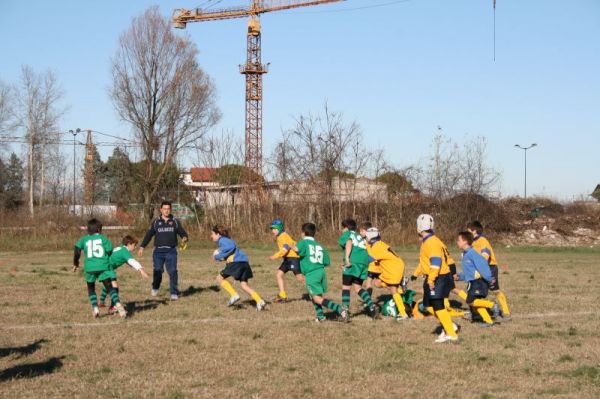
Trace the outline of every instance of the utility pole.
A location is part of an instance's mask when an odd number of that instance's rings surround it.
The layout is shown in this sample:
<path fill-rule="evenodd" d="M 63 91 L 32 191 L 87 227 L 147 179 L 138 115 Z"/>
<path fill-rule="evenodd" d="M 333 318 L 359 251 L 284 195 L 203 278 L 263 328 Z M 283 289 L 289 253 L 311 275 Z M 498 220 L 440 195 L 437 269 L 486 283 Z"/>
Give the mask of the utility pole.
<path fill-rule="evenodd" d="M 527 147 L 524 147 L 518 144 L 515 144 L 515 147 L 524 150 L 524 168 L 525 166 L 524 175 L 524 199 L 527 199 L 527 151 L 535 147 L 537 147 L 537 143 L 534 143 Z"/>
<path fill-rule="evenodd" d="M 88 128 L 87 133 L 86 147 L 85 168 L 85 185 L 84 202 L 86 206 L 91 207 L 93 199 L 94 181 L 93 160 L 94 162 L 94 149 L 92 139 L 92 130 Z"/>
<path fill-rule="evenodd" d="M 76 208 L 75 210 L 76 204 L 76 138 L 77 134 L 81 132 L 81 128 L 77 128 L 74 132 L 74 130 L 69 130 L 69 131 L 73 136 L 73 174 L 72 197 L 72 205 L 73 213 L 76 214 Z"/>

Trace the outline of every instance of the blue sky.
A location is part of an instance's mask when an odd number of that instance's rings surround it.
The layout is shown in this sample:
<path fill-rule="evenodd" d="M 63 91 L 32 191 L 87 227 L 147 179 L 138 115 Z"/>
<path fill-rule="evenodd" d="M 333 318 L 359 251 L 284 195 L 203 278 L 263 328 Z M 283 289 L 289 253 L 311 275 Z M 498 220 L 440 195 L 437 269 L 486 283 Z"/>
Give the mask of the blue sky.
<path fill-rule="evenodd" d="M 513 148 L 515 143 L 540 145 L 529 154 L 529 193 L 568 199 L 590 193 L 600 179 L 600 0 L 497 0 L 496 62 L 493 58 L 493 27 L 492 0 L 410 0 L 375 8 L 361 8 L 393 0 L 349 0 L 345 3 L 263 15 L 263 60 L 272 64 L 265 78 L 264 122 L 265 155 L 298 113 L 318 112 L 326 100 L 332 109 L 343 111 L 347 119 L 359 122 L 370 145 L 386 147 L 388 158 L 399 167 L 424 162 L 438 125 L 456 142 L 468 135 L 484 135 L 490 144 L 490 163 L 503 172 L 503 195 L 523 193 L 523 153 Z M 128 135 L 131 129 L 119 120 L 106 93 L 110 82 L 110 58 L 115 52 L 119 34 L 127 28 L 132 18 L 158 2 L 144 0 L 62 1 L 1 0 L 0 9 L 0 79 L 10 83 L 18 79 L 21 65 L 27 64 L 39 71 L 49 68 L 58 73 L 70 110 L 60 123 L 62 128 L 88 127 L 111 134 Z M 237 68 L 245 59 L 245 20 L 189 24 L 187 31 L 200 48 L 199 63 L 214 78 L 223 119 L 214 131 L 229 130 L 243 136 L 244 116 L 244 81 Z M 169 0 L 158 3 L 162 13 L 169 16 L 174 8 L 192 8 L 204 0 Z M 246 4 L 249 0 L 222 0 L 222 5 Z"/>

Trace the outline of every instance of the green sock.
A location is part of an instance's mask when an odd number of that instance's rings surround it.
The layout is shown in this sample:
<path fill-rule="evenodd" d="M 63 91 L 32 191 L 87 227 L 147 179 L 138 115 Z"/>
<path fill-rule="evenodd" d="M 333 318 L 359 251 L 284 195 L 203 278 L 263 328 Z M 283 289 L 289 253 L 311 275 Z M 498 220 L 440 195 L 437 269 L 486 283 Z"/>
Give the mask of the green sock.
<path fill-rule="evenodd" d="M 345 308 L 349 309 L 350 307 L 350 290 L 343 289 L 342 292 L 342 304 Z"/>
<path fill-rule="evenodd" d="M 110 292 L 112 306 L 117 306 L 115 305 L 120 303 L 118 289 L 113 287 Z"/>
<path fill-rule="evenodd" d="M 89 300 L 92 306 L 93 307 L 97 307 L 97 297 L 95 292 L 91 293 L 89 293 Z"/>
<path fill-rule="evenodd" d="M 108 295 L 108 291 L 106 287 L 104 285 L 102 288 L 102 292 L 100 298 L 100 303 L 104 304 L 107 296 Z"/>
<path fill-rule="evenodd" d="M 362 289 L 358 292 L 358 294 L 363 301 L 370 307 L 373 306 L 373 301 L 372 303 L 371 295 L 366 290 Z"/>
<path fill-rule="evenodd" d="M 342 310 L 341 306 L 327 299 L 324 299 L 322 305 L 331 310 L 339 314 L 341 314 Z"/>
<path fill-rule="evenodd" d="M 318 319 L 322 319 L 325 318 L 323 311 L 322 305 L 316 304 L 318 303 L 313 303 L 313 305 L 315 309 L 317 316 Z"/>

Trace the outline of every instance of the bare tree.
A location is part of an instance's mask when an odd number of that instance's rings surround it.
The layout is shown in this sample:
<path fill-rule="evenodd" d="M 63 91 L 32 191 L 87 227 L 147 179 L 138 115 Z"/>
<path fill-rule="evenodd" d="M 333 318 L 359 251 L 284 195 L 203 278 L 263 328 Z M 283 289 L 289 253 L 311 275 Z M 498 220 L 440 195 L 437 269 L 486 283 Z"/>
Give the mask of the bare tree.
<path fill-rule="evenodd" d="M 12 103 L 11 88 L 0 80 L 0 137 L 8 128 L 8 122 L 10 121 L 12 112 Z"/>
<path fill-rule="evenodd" d="M 112 73 L 113 81 L 110 93 L 115 107 L 120 117 L 131 124 L 140 143 L 145 166 L 143 178 L 144 211 L 147 218 L 152 219 L 152 202 L 162 179 L 169 166 L 175 164 L 175 159 L 179 153 L 194 146 L 202 139 L 208 129 L 215 125 L 220 116 L 214 102 L 215 90 L 212 82 L 199 66 L 196 60 L 198 49 L 188 36 L 179 37 L 174 34 L 167 19 L 160 15 L 157 7 L 152 7 L 139 17 L 134 18 L 129 29 L 121 35 L 118 49 L 112 61 Z"/>
<path fill-rule="evenodd" d="M 479 136 L 465 141 L 460 157 L 462 173 L 461 174 L 460 191 L 467 193 L 483 195 L 488 195 L 498 188 L 502 175 L 488 164 L 489 155 L 487 149 L 487 140 L 483 137 Z"/>
<path fill-rule="evenodd" d="M 15 89 L 15 117 L 17 126 L 23 130 L 27 141 L 27 162 L 28 204 L 30 215 L 34 217 L 34 202 L 37 184 L 40 206 L 43 202 L 45 193 L 46 173 L 46 165 L 50 154 L 54 153 L 57 145 L 56 141 L 61 136 L 57 129 L 58 121 L 65 111 L 59 104 L 63 97 L 63 92 L 60 88 L 55 74 L 50 71 L 38 74 L 31 68 L 23 65 L 20 82 Z"/>

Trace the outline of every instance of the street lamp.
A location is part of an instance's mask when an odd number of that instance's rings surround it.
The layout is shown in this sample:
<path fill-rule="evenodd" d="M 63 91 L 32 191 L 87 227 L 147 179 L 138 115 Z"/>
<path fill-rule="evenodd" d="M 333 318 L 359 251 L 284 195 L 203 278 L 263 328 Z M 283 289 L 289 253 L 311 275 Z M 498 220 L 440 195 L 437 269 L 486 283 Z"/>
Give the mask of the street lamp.
<path fill-rule="evenodd" d="M 524 162 L 525 168 L 524 195 L 524 199 L 527 199 L 527 151 L 535 147 L 537 147 L 537 143 L 534 143 L 527 147 L 524 147 L 518 144 L 515 144 L 515 147 L 520 148 L 518 149 L 524 150 L 525 160 L 525 164 Z"/>
<path fill-rule="evenodd" d="M 69 131 L 73 136 L 73 186 L 72 197 L 73 213 L 76 214 L 75 208 L 76 202 L 76 138 L 77 134 L 81 132 L 81 128 L 77 128 L 74 132 L 74 130 L 69 130 Z"/>

